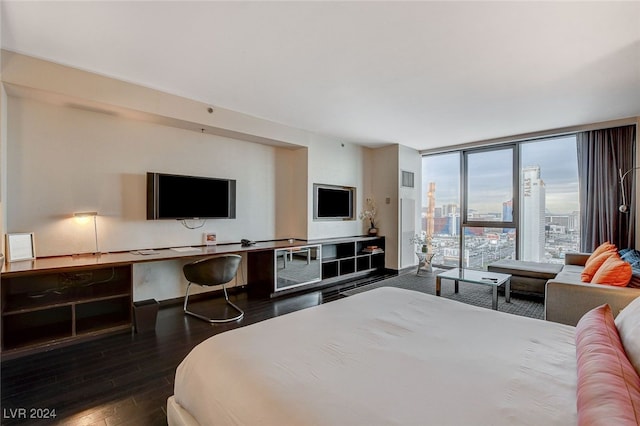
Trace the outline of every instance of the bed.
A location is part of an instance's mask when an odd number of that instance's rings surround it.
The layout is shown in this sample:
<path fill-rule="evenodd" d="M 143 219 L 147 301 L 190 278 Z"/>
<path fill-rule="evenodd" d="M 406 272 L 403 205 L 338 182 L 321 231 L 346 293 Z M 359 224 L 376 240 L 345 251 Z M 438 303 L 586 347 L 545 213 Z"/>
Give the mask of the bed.
<path fill-rule="evenodd" d="M 286 425 L 424 424 L 561 425 L 576 424 L 576 363 L 574 327 L 497 312 L 409 290 L 383 287 L 340 300 L 299 311 L 214 336 L 198 345 L 179 366 L 176 373 L 174 395 L 168 399 L 168 425 Z"/>

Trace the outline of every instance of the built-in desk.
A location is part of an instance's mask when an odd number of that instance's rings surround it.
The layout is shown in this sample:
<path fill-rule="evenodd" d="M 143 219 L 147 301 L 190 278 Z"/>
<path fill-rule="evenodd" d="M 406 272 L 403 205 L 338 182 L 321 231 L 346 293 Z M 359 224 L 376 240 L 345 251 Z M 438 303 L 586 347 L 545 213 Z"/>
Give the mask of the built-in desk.
<path fill-rule="evenodd" d="M 226 244 L 196 247 L 192 250 L 182 252 L 170 249 L 158 249 L 149 254 L 135 254 L 129 251 L 94 255 L 62 256 L 39 258 L 34 260 L 2 264 L 1 276 L 1 309 L 0 344 L 2 358 L 15 357 L 116 332 L 130 331 L 132 326 L 133 280 L 133 264 L 183 259 L 187 260 L 229 253 L 247 254 L 247 284 L 251 294 L 272 297 L 329 284 L 384 268 L 384 237 L 369 237 L 365 236 L 314 241 L 292 240 L 259 241 L 256 245 Z M 295 247 L 309 247 L 305 253 L 311 263 L 318 262 L 318 279 L 289 284 L 284 276 L 277 277 L 277 253 L 284 252 L 295 256 Z M 286 284 L 278 286 L 279 279 Z"/>
<path fill-rule="evenodd" d="M 62 256 L 38 258 L 34 260 L 2 264 L 1 275 L 1 349 L 3 358 L 14 357 L 116 332 L 130 331 L 132 326 L 133 264 L 180 259 L 186 260 L 230 253 L 248 253 L 248 271 L 254 269 L 251 253 L 272 253 L 278 248 L 303 246 L 307 242 L 279 240 L 259 242 L 255 245 L 245 247 L 240 244 L 222 244 L 214 246 L 202 246 L 183 252 L 170 249 L 158 249 L 149 254 L 133 254 L 136 252 L 120 252 L 95 255 Z"/>

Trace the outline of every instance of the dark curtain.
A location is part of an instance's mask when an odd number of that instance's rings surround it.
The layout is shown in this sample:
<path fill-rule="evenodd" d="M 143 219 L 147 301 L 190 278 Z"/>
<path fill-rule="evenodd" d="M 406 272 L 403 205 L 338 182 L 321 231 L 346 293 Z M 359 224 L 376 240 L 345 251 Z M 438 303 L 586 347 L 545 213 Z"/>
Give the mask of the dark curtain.
<path fill-rule="evenodd" d="M 628 213 L 619 212 L 619 207 L 622 203 L 619 169 L 623 173 L 634 168 L 636 125 L 577 133 L 577 143 L 581 230 L 580 241 L 581 251 L 590 252 L 603 242 L 608 241 L 614 244 L 620 249 L 634 247 L 635 241 L 635 170 L 629 173 L 624 180 L 626 202 L 629 207 Z"/>

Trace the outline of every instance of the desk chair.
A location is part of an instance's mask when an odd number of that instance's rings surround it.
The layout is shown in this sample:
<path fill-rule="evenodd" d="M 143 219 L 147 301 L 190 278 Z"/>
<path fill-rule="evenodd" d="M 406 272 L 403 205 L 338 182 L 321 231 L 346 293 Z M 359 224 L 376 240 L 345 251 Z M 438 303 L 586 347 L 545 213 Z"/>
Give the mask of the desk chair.
<path fill-rule="evenodd" d="M 226 284 L 235 277 L 241 260 L 241 256 L 232 254 L 226 255 L 198 260 L 184 266 L 183 270 L 185 277 L 189 282 L 186 291 L 183 310 L 187 314 L 212 323 L 222 323 L 240 320 L 245 313 L 228 299 Z M 192 312 L 187 309 L 190 285 L 195 284 L 202 286 L 211 286 L 222 285 L 226 302 L 240 314 L 232 318 L 220 319 L 214 319 Z"/>

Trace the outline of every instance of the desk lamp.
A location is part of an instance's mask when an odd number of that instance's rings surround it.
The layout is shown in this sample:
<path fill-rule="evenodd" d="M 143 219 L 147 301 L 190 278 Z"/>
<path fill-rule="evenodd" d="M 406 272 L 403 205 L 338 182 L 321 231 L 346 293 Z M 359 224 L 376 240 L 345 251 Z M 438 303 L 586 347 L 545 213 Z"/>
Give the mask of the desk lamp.
<path fill-rule="evenodd" d="M 95 252 L 92 254 L 100 255 L 98 243 L 97 219 L 98 213 L 94 211 L 89 212 L 77 212 L 73 214 L 74 217 L 77 223 L 84 224 L 89 222 L 92 217 L 93 219 L 94 226 L 95 246 Z"/>

